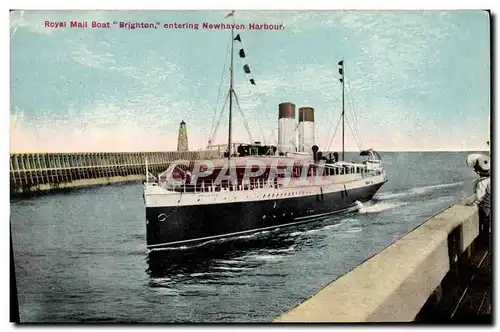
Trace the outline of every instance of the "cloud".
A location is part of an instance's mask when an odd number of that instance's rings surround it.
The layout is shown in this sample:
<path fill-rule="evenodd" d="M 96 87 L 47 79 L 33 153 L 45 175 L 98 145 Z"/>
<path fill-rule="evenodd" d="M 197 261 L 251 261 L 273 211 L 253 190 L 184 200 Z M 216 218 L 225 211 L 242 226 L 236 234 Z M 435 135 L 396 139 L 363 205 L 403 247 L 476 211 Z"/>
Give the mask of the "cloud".
<path fill-rule="evenodd" d="M 11 115 L 10 137 L 11 141 L 11 152 L 15 153 L 40 152 L 128 152 L 151 151 L 175 151 L 177 147 L 178 131 L 163 131 L 157 128 L 134 122 L 124 121 L 114 123 L 110 122 L 97 124 L 97 121 L 89 120 L 72 120 L 56 118 L 39 123 L 32 120 L 24 121 Z M 194 129 L 188 130 L 189 146 L 191 150 L 204 149 L 207 142 L 206 137 L 197 133 Z"/>
<path fill-rule="evenodd" d="M 276 144 L 277 136 L 277 116 L 278 104 L 282 102 L 292 102 L 296 104 L 297 112 L 299 107 L 306 106 L 318 107 L 330 102 L 337 102 L 340 106 L 340 95 L 331 91 L 339 91 L 339 87 L 336 81 L 335 74 L 331 68 L 317 64 L 286 66 L 280 69 L 280 73 L 264 75 L 256 78 L 256 86 L 252 85 L 246 80 L 240 81 L 235 87 L 243 112 L 255 137 L 269 144 L 271 142 Z M 331 117 L 329 111 L 322 109 L 323 114 L 319 118 L 325 121 Z M 327 116 L 323 117 L 327 111 Z"/>
<path fill-rule="evenodd" d="M 91 67 L 116 72 L 139 81 L 144 85 L 148 86 L 153 84 L 159 84 L 175 74 L 178 82 L 184 79 L 181 69 L 178 65 L 165 59 L 162 55 L 159 57 L 152 52 L 148 53 L 143 60 L 144 66 L 139 66 L 132 64 L 130 60 L 125 57 L 120 57 L 119 61 L 115 61 L 115 55 L 111 49 L 111 44 L 101 41 L 93 46 L 83 43 L 77 43 L 71 40 L 67 42 L 71 54 L 71 58 L 78 63 L 86 67 Z M 155 66 L 150 64 L 161 61 L 162 67 Z"/>
<path fill-rule="evenodd" d="M 70 47 L 71 58 L 78 63 L 84 66 L 89 67 L 105 69 L 109 69 L 111 65 L 115 64 L 114 55 L 110 53 L 106 53 L 96 54 L 95 52 L 91 52 L 85 44 L 77 44 L 69 41 Z"/>
<path fill-rule="evenodd" d="M 12 38 L 17 30 L 19 26 L 19 22 L 23 19 L 24 11 L 20 10 L 21 11 L 12 11 L 10 14 L 11 26 L 12 32 L 10 38 Z"/>
<path fill-rule="evenodd" d="M 177 149 L 178 119 L 173 124 L 169 110 L 155 120 L 153 115 L 139 111 L 135 108 L 122 108 L 115 105 L 102 103 L 86 109 L 77 117 L 69 117 L 44 116 L 29 118 L 20 111 L 11 114 L 11 152 L 95 152 L 104 151 L 113 152 L 136 151 L 172 151 Z M 384 104 L 369 109 L 367 118 L 361 119 L 357 135 L 363 144 L 360 149 L 373 148 L 380 150 L 404 151 L 421 150 L 476 150 L 483 149 L 484 142 L 488 139 L 485 133 L 480 131 L 480 123 L 469 122 L 469 130 L 465 135 L 460 132 L 444 132 L 437 135 L 428 134 L 436 131 L 437 124 L 431 121 L 424 122 L 413 120 L 407 116 L 414 110 L 403 110 L 399 113 L 384 113 Z M 189 145 L 191 150 L 205 149 L 209 135 L 209 126 L 197 126 L 187 121 Z M 317 142 L 321 149 L 326 149 L 340 114 L 335 114 L 333 123 L 325 121 L 316 121 Z M 235 111 L 233 134 L 233 142 L 249 142 L 249 137 L 240 115 Z M 215 144 L 226 144 L 228 135 L 227 113 L 226 109 L 216 136 Z M 359 150 L 352 136 L 351 130 L 346 123 L 346 150 Z M 340 125 L 330 150 L 337 151 L 341 150 Z M 353 126 L 353 115 L 348 112 L 346 116 L 349 123 Z M 260 138 L 256 134 L 258 129 L 254 126 L 252 132 L 254 141 Z M 164 119 L 171 122 L 172 126 L 166 128 L 162 123 Z M 135 100 L 132 105 L 139 105 L 147 100 L 147 95 L 143 101 Z M 276 134 L 276 120 L 272 119 L 272 125 Z M 405 130 L 409 126 L 411 131 Z M 143 113 L 142 117 L 136 116 Z"/>
<path fill-rule="evenodd" d="M 456 27 L 449 21 L 445 12 L 399 11 L 387 11 L 385 12 L 346 12 L 342 15 L 337 12 L 336 19 L 327 21 L 331 25 L 335 24 L 350 30 L 346 35 L 350 35 L 349 39 L 366 38 L 360 45 L 360 59 L 352 65 L 355 77 L 360 77 L 363 72 L 371 79 L 360 80 L 353 82 L 353 87 L 362 90 L 368 87 L 378 89 L 390 85 L 392 89 L 400 86 L 401 82 L 419 82 L 418 80 L 409 80 L 413 74 L 417 76 L 423 66 L 428 69 L 439 65 L 442 42 L 448 39 L 450 34 Z M 363 71 L 356 70 L 359 66 Z M 429 81 L 420 83 L 429 84 Z"/>
<path fill-rule="evenodd" d="M 236 11 L 236 21 L 263 23 L 282 23 L 296 33 L 315 30 L 320 34 L 335 34 L 340 48 L 355 56 L 345 60 L 347 73 L 346 88 L 348 119 L 352 121 L 349 99 L 353 99 L 359 124 L 355 126 L 362 143 L 378 149 L 411 149 L 441 147 L 440 139 L 452 139 L 448 148 L 457 149 L 465 144 L 462 137 L 450 130 L 440 135 L 439 123 L 410 101 L 437 91 L 436 82 L 422 77 L 421 68 L 430 69 L 442 66 L 442 43 L 449 38 L 454 28 L 447 13 L 405 12 L 370 12 L 348 11 L 310 12 Z M 93 40 L 94 36 L 88 35 L 80 40 L 65 40 L 69 47 L 66 56 L 86 69 L 99 71 L 130 82 L 126 92 L 97 92 L 82 110 L 65 110 L 65 115 L 52 118 L 42 115 L 36 118 L 18 120 L 18 130 L 27 132 L 25 138 L 20 134 L 15 138 L 32 146 L 38 146 L 43 140 L 52 148 L 60 148 L 58 144 L 68 144 L 60 134 L 52 144 L 48 138 L 37 141 L 36 137 L 43 136 L 57 128 L 54 124 L 78 127 L 76 136 L 82 139 L 89 133 L 93 144 L 105 146 L 109 140 L 126 149 L 146 147 L 155 137 L 160 140 L 168 139 L 170 148 L 176 148 L 178 122 L 183 119 L 188 123 L 191 147 L 204 147 L 210 133 L 209 118 L 201 119 L 200 110 L 213 110 L 213 99 L 207 100 L 198 94 L 198 87 L 202 86 L 204 78 L 198 80 L 188 79 L 184 67 L 150 51 L 142 53 L 140 62 L 130 57 L 119 55 L 120 47 L 107 41 Z M 318 142 L 327 142 L 333 133 L 340 112 L 341 94 L 334 54 L 322 63 L 317 63 L 326 56 L 318 43 L 318 57 L 309 59 L 279 58 L 279 64 L 262 75 L 256 70 L 256 87 L 243 79 L 235 85 L 239 103 L 255 140 L 275 141 L 277 134 L 277 110 L 279 102 L 290 101 L 302 106 L 316 107 Z M 58 12 L 11 12 L 11 35 L 17 34 L 19 28 L 27 28 L 36 33 L 52 33 L 52 29 L 41 29 L 44 20 L 59 20 Z M 235 127 L 235 140 L 249 140 L 245 124 L 236 104 L 233 110 Z M 223 144 L 227 139 L 227 103 L 216 140 Z M 75 12 L 75 19 L 81 18 L 87 20 L 104 18 L 107 12 Z M 479 121 L 471 130 L 478 138 L 482 135 Z M 480 144 L 480 140 L 470 136 L 471 145 Z M 220 95 L 219 110 L 222 105 L 227 90 Z M 348 148 L 356 148 L 354 141 L 348 141 Z M 119 135 L 125 135 L 123 141 L 115 141 Z M 127 130 L 131 131 L 132 141 L 128 141 Z M 333 147 L 338 148 L 338 134 Z M 248 59 L 251 67 L 256 64 Z"/>
<path fill-rule="evenodd" d="M 109 42 L 87 43 L 78 44 L 68 40 L 70 58 L 83 66 L 103 71 L 115 76 L 134 79 L 139 85 L 134 85 L 132 92 L 111 94 L 97 93 L 94 100 L 77 114 L 69 112 L 68 118 L 77 115 L 87 122 L 91 122 L 98 125 L 113 122 L 118 119 L 137 123 L 141 125 L 151 125 L 164 130 L 172 130 L 183 119 L 189 122 L 199 120 L 194 113 L 195 109 L 212 108 L 203 98 L 191 99 L 186 99 L 184 95 L 189 95 L 190 89 L 193 85 L 187 80 L 181 67 L 177 64 L 167 60 L 162 56 L 158 56 L 152 51 L 146 52 L 140 66 L 126 56 L 121 56 L 118 62 Z M 176 88 L 165 90 L 168 86 Z M 209 129 L 202 130 L 202 134 Z"/>
<path fill-rule="evenodd" d="M 44 20 L 47 20 L 50 15 L 45 16 L 41 17 L 36 15 L 31 11 L 19 10 L 14 10 L 10 12 L 10 27 L 12 32 L 11 35 L 11 39 L 13 38 L 18 29 L 27 28 L 31 31 L 36 33 L 43 34 L 50 34 L 54 31 L 51 29 L 43 28 Z"/>

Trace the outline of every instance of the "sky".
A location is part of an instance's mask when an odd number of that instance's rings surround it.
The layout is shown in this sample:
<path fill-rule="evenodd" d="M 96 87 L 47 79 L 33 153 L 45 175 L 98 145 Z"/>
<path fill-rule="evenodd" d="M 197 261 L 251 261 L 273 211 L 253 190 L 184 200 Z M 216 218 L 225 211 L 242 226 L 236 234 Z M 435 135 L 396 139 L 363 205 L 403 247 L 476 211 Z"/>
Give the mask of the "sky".
<path fill-rule="evenodd" d="M 236 11 L 234 21 L 246 27 L 238 32 L 243 43 L 235 42 L 234 88 L 240 107 L 233 107 L 233 135 L 235 141 L 257 140 L 276 145 L 278 106 L 280 102 L 293 102 L 297 107 L 310 106 L 315 109 L 316 142 L 322 150 L 339 150 L 341 146 L 341 128 L 337 126 L 341 111 L 341 89 L 337 61 L 344 59 L 346 91 L 346 150 L 372 149 L 384 151 L 484 150 L 488 148 L 490 120 L 490 54 L 489 15 L 482 11 Z M 205 149 L 229 88 L 229 62 L 230 30 L 208 30 L 201 27 L 202 23 L 233 23 L 233 18 L 225 19 L 226 11 L 24 11 L 10 12 L 10 108 L 11 152 L 73 152 L 170 151 L 176 149 L 179 124 L 183 119 L 187 124 L 190 150 Z M 116 22 L 160 22 L 157 29 L 121 29 L 112 25 Z M 226 103 L 215 139 L 216 143 L 227 143 L 228 108 Z M 249 23 L 283 24 L 284 30 L 249 30 Z M 164 23 L 199 23 L 199 29 L 164 29 Z M 67 28 L 46 28 L 45 21 L 67 23 Z M 92 21 L 111 23 L 111 28 L 90 28 Z M 70 28 L 70 21 L 88 22 L 89 28 Z M 245 75 L 242 66 L 250 65 L 251 76 Z M 238 56 L 239 48 L 245 49 L 246 59 Z M 255 78 L 256 86 L 249 84 L 249 77 Z"/>

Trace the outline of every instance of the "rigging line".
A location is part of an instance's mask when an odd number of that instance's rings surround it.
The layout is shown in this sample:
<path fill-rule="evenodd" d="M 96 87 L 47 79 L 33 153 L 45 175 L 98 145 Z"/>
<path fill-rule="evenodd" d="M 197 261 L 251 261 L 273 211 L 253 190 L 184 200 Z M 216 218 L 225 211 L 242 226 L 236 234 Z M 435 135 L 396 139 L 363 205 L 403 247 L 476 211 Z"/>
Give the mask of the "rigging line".
<path fill-rule="evenodd" d="M 357 145 L 359 150 L 362 150 L 357 138 L 355 134 L 354 136 L 354 133 L 349 121 L 346 121 L 350 130 L 351 130 L 351 132 L 353 135 L 355 141 Z"/>
<path fill-rule="evenodd" d="M 257 94 L 259 98 L 264 109 L 265 109 L 266 104 L 263 99 L 260 90 L 256 83 L 255 88 L 257 90 Z M 270 138 L 270 142 L 272 142 L 275 144 L 277 144 L 277 142 L 276 138 L 273 138 L 275 133 L 275 126 L 273 126 L 269 137 Z M 271 123 L 271 120 L 269 116 L 269 112 L 265 112 L 268 122 Z M 266 146 L 266 140 L 263 133 L 262 134 L 264 138 L 264 143 Z M 260 122 L 258 121 L 259 129 L 260 127 Z"/>
<path fill-rule="evenodd" d="M 352 108 L 352 111 L 354 115 L 354 119 L 357 132 L 358 130 L 359 132 L 359 121 L 358 114 L 356 112 L 356 108 L 354 104 L 354 98 L 353 98 L 351 90 L 349 90 L 350 96 L 349 95 L 350 100 L 350 104 Z"/>
<path fill-rule="evenodd" d="M 223 111 L 225 107 L 229 97 L 229 92 L 226 96 L 226 98 L 220 113 L 219 118 L 213 133 L 212 135 L 211 144 L 212 146 L 212 142 L 215 142 L 216 134 L 218 129 L 221 122 Z"/>
<path fill-rule="evenodd" d="M 327 132 L 329 133 L 333 127 L 335 117 L 335 113 L 333 111 L 332 113 L 329 125 Z M 324 146 L 326 146 L 326 144 L 330 141 L 329 139 L 329 135 L 327 135 L 326 139 L 325 137 L 325 142 Z"/>
<path fill-rule="evenodd" d="M 357 135 L 359 135 L 359 122 L 358 117 L 355 111 L 354 101 L 352 96 L 353 94 L 349 84 L 348 88 L 349 90 L 348 98 L 349 97 L 350 102 L 349 102 L 352 109 L 351 112 L 353 113 L 354 123 L 353 125 Z M 359 137 L 360 142 L 361 142 L 361 138 Z"/>
<path fill-rule="evenodd" d="M 216 104 L 214 108 L 213 116 L 211 125 L 210 134 L 211 136 L 212 134 L 214 129 L 215 119 L 216 121 L 217 109 L 219 104 L 220 94 L 223 83 L 225 71 L 226 69 L 227 59 L 229 55 L 230 51 L 230 46 L 228 46 L 228 50 L 226 52 L 226 57 L 224 61 L 223 71 L 222 71 L 219 88 L 218 90 Z"/>
<path fill-rule="evenodd" d="M 354 131 L 351 126 L 349 119 L 347 115 L 347 111 L 345 114 L 345 119 L 348 125 L 350 130 L 351 130 L 351 133 L 359 148 L 360 143 L 358 143 L 359 141 Z"/>
<path fill-rule="evenodd" d="M 331 146 L 335 137 L 336 132 L 338 128 L 340 122 L 342 118 L 342 112 L 340 112 L 339 117 L 336 128 L 333 135 L 331 139 L 329 141 L 329 135 L 327 135 L 325 143 L 330 142 L 328 146 L 328 148 L 329 150 Z M 330 127 L 328 131 L 329 132 L 331 132 L 331 130 L 333 127 L 335 116 L 335 112 L 332 112 L 332 114 L 330 122 Z"/>
<path fill-rule="evenodd" d="M 351 131 L 351 133 L 359 148 L 361 144 L 360 138 L 359 140 L 358 135 L 359 135 L 357 129 L 358 128 L 355 128 L 355 122 L 353 119 L 353 124 L 352 128 L 348 118 L 347 117 L 347 113 L 349 112 L 346 112 L 346 119 L 348 123 L 348 125 Z M 351 108 L 351 112 L 354 113 L 352 110 Z M 353 117 L 354 119 L 354 114 Z M 354 126 L 354 130 L 353 128 Z"/>
<path fill-rule="evenodd" d="M 342 119 L 341 115 L 340 117 L 339 115 L 339 121 L 338 119 L 337 125 L 335 129 L 332 137 L 329 144 L 327 150 L 325 151 L 330 151 L 331 145 L 332 145 L 335 138 L 335 136 L 338 130 L 340 123 Z"/>
<path fill-rule="evenodd" d="M 359 124 L 357 115 L 355 111 L 353 99 L 351 95 L 351 90 L 349 86 L 349 103 L 353 117 L 353 128 L 357 136 L 359 136 L 359 128 Z M 358 137 L 359 141 L 361 139 Z"/>
<path fill-rule="evenodd" d="M 216 134 L 221 122 L 223 113 L 228 100 L 229 94 L 228 92 L 226 95 L 226 97 L 224 103 L 220 111 L 219 116 L 219 117 L 213 131 L 212 136 L 213 137 L 212 142 L 214 142 Z"/>
<path fill-rule="evenodd" d="M 258 119 L 256 121 L 259 128 L 260 133 L 262 137 L 265 146 L 266 145 L 267 145 L 265 136 L 261 126 L 260 121 L 259 122 Z M 247 87 L 251 94 L 251 92 L 250 87 L 248 81 L 248 74 L 246 74 L 247 78 L 245 81 Z M 257 85 L 256 88 L 257 90 Z M 258 89 L 257 92 L 258 94 Z M 262 104 L 262 99 L 261 102 Z"/>
<path fill-rule="evenodd" d="M 209 143 L 209 148 L 214 142 L 215 136 L 221 121 L 221 120 L 228 97 L 227 99 L 228 94 L 227 96 L 226 94 L 226 98 L 224 103 L 219 113 L 219 116 L 216 125 L 213 130 L 210 134 Z"/>
<path fill-rule="evenodd" d="M 235 92 L 233 91 L 236 102 L 241 115 L 243 119 L 244 124 L 250 139 L 250 144 L 253 144 L 254 142 L 253 138 L 251 134 L 250 127 L 249 129 L 248 123 L 246 119 L 239 103 L 238 97 L 237 96 Z"/>
<path fill-rule="evenodd" d="M 351 128 L 351 132 L 354 138 L 358 143 L 359 141 L 359 145 L 361 145 L 361 141 L 358 136 L 359 134 L 356 127 L 355 126 L 355 122 L 353 118 L 353 127 L 350 127 Z M 346 114 L 346 119 L 349 125 L 350 126 L 349 119 L 347 117 L 347 111 Z M 351 108 L 351 113 L 355 113 L 352 110 Z M 354 119 L 354 114 L 353 117 Z"/>
<path fill-rule="evenodd" d="M 330 151 L 331 146 L 335 137 L 337 131 L 342 118 L 343 117 L 339 116 L 339 121 L 338 119 L 337 125 L 334 132 L 331 140 L 330 141 L 329 146 L 328 144 L 328 149 L 325 151 Z"/>
<path fill-rule="evenodd" d="M 262 137 L 265 146 L 267 144 L 266 135 L 265 137 L 264 132 L 263 130 L 260 122 L 257 117 L 256 121 L 259 128 L 260 133 Z M 257 94 L 260 100 L 262 105 L 264 105 L 264 103 L 262 100 L 262 98 L 260 98 L 259 93 L 257 86 L 255 86 L 256 90 L 257 90 Z M 248 80 L 245 80 L 246 84 L 250 92 L 250 88 L 249 85 Z M 247 76 L 248 78 L 248 73 Z"/>
<path fill-rule="evenodd" d="M 337 126 L 333 135 L 328 146 L 328 150 L 331 146 L 331 144 L 332 144 L 335 137 L 336 132 L 338 128 L 340 122 L 342 118 L 342 110 L 340 113 L 339 123 L 338 121 Z M 335 117 L 335 112 L 332 112 L 332 116 L 330 122 L 330 127 L 329 132 L 333 125 Z M 326 143 L 329 141 L 327 136 L 325 144 Z"/>
<path fill-rule="evenodd" d="M 265 109 L 265 103 L 262 98 L 261 95 L 260 91 L 257 85 L 255 85 L 256 91 L 257 89 L 257 94 L 262 104 L 264 109 Z M 274 138 L 273 140 L 274 130 L 274 126 L 270 134 L 270 140 L 274 142 L 275 140 Z M 268 145 L 266 143 L 266 139 L 263 133 L 262 129 L 261 129 L 262 135 L 264 139 L 264 145 Z M 265 112 L 268 121 L 271 122 L 271 120 L 269 117 L 269 113 L 267 112 Z M 261 128 L 260 124 L 260 121 L 257 121 L 259 128 Z M 248 82 L 247 83 L 248 85 Z"/>

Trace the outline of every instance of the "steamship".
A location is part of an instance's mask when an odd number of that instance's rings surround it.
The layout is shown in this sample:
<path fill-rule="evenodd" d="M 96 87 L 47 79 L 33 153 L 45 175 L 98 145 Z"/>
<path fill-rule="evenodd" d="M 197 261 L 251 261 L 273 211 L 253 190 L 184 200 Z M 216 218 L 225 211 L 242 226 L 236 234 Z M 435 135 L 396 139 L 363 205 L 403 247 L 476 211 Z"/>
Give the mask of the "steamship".
<path fill-rule="evenodd" d="M 298 111 L 298 124 L 296 118 L 296 107 L 292 102 L 281 103 L 278 108 L 278 146 L 262 144 L 258 142 L 236 144 L 232 140 L 232 112 L 234 92 L 233 87 L 233 62 L 235 41 L 241 41 L 239 33 L 235 38 L 232 29 L 229 100 L 229 126 L 228 141 L 218 158 L 206 160 L 180 160 L 172 162 L 166 171 L 156 176 L 149 173 L 146 166 L 146 181 L 144 185 L 144 198 L 146 214 L 147 249 L 155 250 L 192 244 L 309 222 L 318 217 L 355 209 L 358 201 L 363 203 L 370 200 L 387 179 L 379 154 L 372 149 L 361 151 L 362 162 L 349 162 L 345 160 L 344 142 L 345 138 L 344 85 L 344 62 L 339 62 L 342 87 L 342 154 L 322 152 L 315 143 L 315 115 L 313 107 L 301 107 Z M 250 72 L 245 64 L 245 73 Z M 245 53 L 241 48 L 240 55 Z"/>

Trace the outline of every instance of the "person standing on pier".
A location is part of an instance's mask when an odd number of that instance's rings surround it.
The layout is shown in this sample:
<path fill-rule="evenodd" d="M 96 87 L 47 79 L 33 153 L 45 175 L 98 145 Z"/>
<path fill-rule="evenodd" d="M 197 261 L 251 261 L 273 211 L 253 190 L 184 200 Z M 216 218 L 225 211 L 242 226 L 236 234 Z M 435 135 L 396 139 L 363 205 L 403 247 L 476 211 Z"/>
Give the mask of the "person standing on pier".
<path fill-rule="evenodd" d="M 478 208 L 480 228 L 480 237 L 487 238 L 491 231 L 491 196 L 490 173 L 491 164 L 489 156 L 478 154 L 471 154 L 467 157 L 466 164 L 470 167 L 479 175 L 479 178 L 475 181 L 474 186 L 475 199 L 473 205 L 477 206 Z M 488 243 L 489 246 L 492 243 Z"/>

